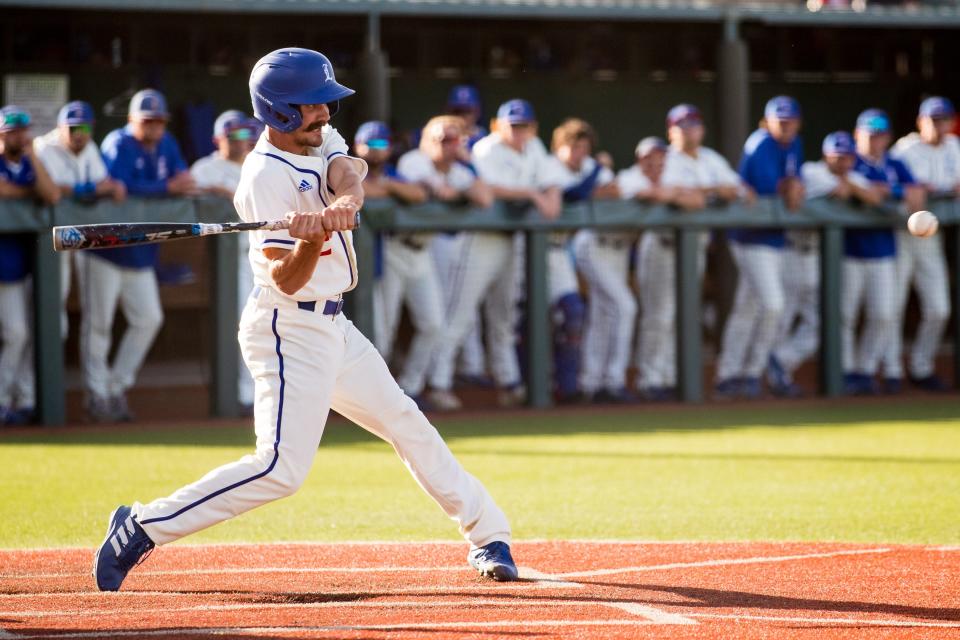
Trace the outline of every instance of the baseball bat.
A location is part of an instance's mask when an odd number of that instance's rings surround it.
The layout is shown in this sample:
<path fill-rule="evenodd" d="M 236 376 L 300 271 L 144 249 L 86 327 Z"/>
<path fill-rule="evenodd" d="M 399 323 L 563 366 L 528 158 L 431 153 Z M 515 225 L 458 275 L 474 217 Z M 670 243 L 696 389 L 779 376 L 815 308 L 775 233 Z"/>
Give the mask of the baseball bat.
<path fill-rule="evenodd" d="M 260 222 L 200 223 L 114 223 L 65 226 L 57 226 L 52 229 L 53 246 L 56 251 L 78 250 L 115 247 L 162 242 L 179 239 L 245 231 L 274 231 L 288 228 L 288 220 L 277 220 Z M 356 212 L 354 227 L 358 227 L 360 222 L 360 213 Z"/>

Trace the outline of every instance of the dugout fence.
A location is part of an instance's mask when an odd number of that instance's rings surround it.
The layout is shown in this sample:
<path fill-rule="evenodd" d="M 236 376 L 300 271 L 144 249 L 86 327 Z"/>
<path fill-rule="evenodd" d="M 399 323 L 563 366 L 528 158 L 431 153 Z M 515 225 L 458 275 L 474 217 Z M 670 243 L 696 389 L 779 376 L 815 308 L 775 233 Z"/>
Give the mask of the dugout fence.
<path fill-rule="evenodd" d="M 393 231 L 457 231 L 480 230 L 524 233 L 526 242 L 526 312 L 525 341 L 529 405 L 546 408 L 552 404 L 550 373 L 550 323 L 546 260 L 550 232 L 583 228 L 674 230 L 676 247 L 678 392 L 685 403 L 703 402 L 702 287 L 698 269 L 698 244 L 701 233 L 729 228 L 772 227 L 820 231 L 820 392 L 831 398 L 843 393 L 841 354 L 841 283 L 844 228 L 905 227 L 905 219 L 892 210 L 860 208 L 824 199 L 807 201 L 799 212 L 786 211 L 778 199 L 760 199 L 753 207 L 741 204 L 682 213 L 663 205 L 649 206 L 629 201 L 595 201 L 566 206 L 558 220 L 548 221 L 526 206 L 498 201 L 490 210 L 433 203 L 407 207 L 384 200 L 368 200 L 363 213 L 363 224 L 354 237 L 361 282 L 347 297 L 348 314 L 364 335 L 373 336 L 374 290 L 373 274 L 375 233 Z M 218 222 L 236 220 L 236 212 L 229 201 L 206 197 L 194 199 L 149 200 L 133 198 L 119 205 L 108 201 L 86 206 L 69 201 L 43 208 L 28 201 L 0 201 L 0 233 L 25 233 L 35 235 L 33 291 L 38 418 L 43 425 L 62 425 L 65 419 L 64 351 L 60 331 L 60 256 L 53 251 L 50 230 L 54 225 L 114 222 Z M 238 415 L 236 330 L 238 319 L 237 236 L 225 235 L 211 238 L 210 375 L 211 414 L 226 417 Z M 960 203 L 952 199 L 930 201 L 929 207 L 939 218 L 942 230 L 929 242 L 946 242 L 948 253 L 955 256 L 949 270 L 953 283 L 960 283 Z M 951 288 L 954 385 L 960 380 L 960 285 Z"/>

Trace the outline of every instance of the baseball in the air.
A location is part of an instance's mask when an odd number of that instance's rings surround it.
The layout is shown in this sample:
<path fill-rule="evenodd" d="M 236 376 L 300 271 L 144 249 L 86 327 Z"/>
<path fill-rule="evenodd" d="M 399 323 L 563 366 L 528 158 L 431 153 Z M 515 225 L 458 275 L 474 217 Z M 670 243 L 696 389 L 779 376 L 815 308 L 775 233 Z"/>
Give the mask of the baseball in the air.
<path fill-rule="evenodd" d="M 928 211 L 917 211 L 908 218 L 907 225 L 909 232 L 913 235 L 919 237 L 929 237 L 934 235 L 937 231 L 939 226 L 939 222 L 935 215 Z"/>

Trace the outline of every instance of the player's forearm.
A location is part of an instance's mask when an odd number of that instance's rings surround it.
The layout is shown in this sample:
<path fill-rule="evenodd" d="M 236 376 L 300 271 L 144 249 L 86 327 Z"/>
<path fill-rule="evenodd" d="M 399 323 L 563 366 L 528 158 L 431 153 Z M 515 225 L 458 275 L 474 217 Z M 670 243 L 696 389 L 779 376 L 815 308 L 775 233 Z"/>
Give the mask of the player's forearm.
<path fill-rule="evenodd" d="M 279 290 L 288 295 L 293 295 L 308 283 L 315 270 L 322 251 L 322 245 L 302 240 L 297 240 L 293 250 L 286 252 L 280 257 L 272 259 L 270 270 L 271 277 Z M 275 249 L 270 251 L 279 251 Z"/>
<path fill-rule="evenodd" d="M 527 201 L 531 200 L 531 189 L 516 189 L 497 186 L 493 185 L 491 188 L 495 198 L 504 200 L 519 201 Z"/>
<path fill-rule="evenodd" d="M 61 196 L 60 190 L 50 177 L 46 170 L 40 162 L 35 162 L 36 179 L 35 188 L 37 194 L 46 204 L 54 204 L 58 202 Z"/>
<path fill-rule="evenodd" d="M 425 202 L 429 198 L 426 190 L 423 186 L 413 183 L 406 183 L 398 181 L 390 181 L 388 184 L 388 190 L 391 195 L 405 203 L 414 204 L 419 204 Z"/>
<path fill-rule="evenodd" d="M 885 198 L 884 193 L 879 189 L 872 187 L 865 188 L 851 183 L 851 192 L 854 197 L 866 204 L 870 206 L 880 206 L 883 202 Z"/>

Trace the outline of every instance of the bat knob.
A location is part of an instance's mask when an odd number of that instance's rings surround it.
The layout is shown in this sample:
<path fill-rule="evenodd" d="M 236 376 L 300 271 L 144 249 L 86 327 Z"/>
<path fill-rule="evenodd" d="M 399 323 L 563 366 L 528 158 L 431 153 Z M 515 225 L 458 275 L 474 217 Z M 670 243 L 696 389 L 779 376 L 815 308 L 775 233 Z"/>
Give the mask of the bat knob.
<path fill-rule="evenodd" d="M 70 226 L 55 226 L 52 230 L 52 238 L 53 246 L 55 251 L 64 251 L 74 249 L 80 247 L 83 241 L 83 235 L 77 228 Z"/>

